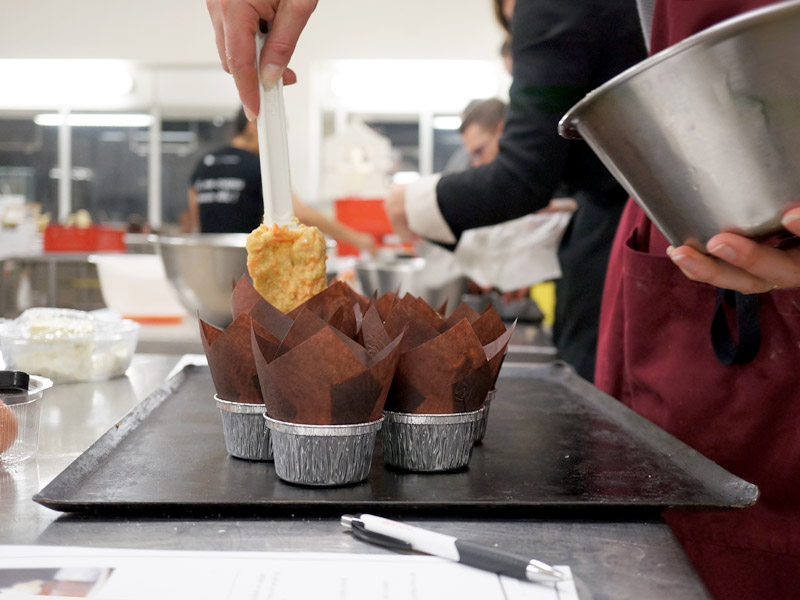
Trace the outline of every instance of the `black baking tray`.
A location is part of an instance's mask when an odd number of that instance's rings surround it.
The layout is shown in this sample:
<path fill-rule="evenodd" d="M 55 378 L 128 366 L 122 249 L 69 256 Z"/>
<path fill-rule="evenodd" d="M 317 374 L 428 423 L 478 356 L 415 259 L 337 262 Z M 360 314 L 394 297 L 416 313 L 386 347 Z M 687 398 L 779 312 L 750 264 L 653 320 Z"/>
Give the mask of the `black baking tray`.
<path fill-rule="evenodd" d="M 180 371 L 121 420 L 35 496 L 33 500 L 54 510 L 99 515 L 168 517 L 173 516 L 330 516 L 362 511 L 401 516 L 471 516 L 520 518 L 579 513 L 587 517 L 635 517 L 673 507 L 705 509 L 746 507 L 757 501 L 758 488 L 739 479 L 589 384 L 559 362 L 543 364 L 506 363 L 501 372 L 484 442 L 475 447 L 468 467 L 456 472 L 432 474 L 407 473 L 384 466 L 378 441 L 368 479 L 364 483 L 338 488 L 313 488 L 284 483 L 276 477 L 272 463 L 239 460 L 226 454 L 220 417 L 213 398 L 214 389 L 207 367 L 189 366 Z"/>

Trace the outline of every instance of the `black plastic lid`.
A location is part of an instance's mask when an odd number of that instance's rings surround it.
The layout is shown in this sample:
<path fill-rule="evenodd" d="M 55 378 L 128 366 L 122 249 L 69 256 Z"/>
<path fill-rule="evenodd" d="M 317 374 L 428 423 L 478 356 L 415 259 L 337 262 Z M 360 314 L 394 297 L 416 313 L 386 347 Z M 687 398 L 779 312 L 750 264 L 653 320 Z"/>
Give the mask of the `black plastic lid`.
<path fill-rule="evenodd" d="M 28 392 L 29 388 L 30 379 L 28 374 L 22 371 L 2 370 L 0 373 L 0 393 L 19 392 Z"/>

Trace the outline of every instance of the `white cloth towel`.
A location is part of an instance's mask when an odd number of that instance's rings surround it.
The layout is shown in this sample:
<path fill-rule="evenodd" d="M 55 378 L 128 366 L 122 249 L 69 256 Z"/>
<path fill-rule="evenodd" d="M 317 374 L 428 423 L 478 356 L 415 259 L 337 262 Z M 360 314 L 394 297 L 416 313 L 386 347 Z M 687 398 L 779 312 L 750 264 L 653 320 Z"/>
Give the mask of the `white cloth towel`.
<path fill-rule="evenodd" d="M 567 211 L 533 214 L 497 225 L 464 231 L 454 253 L 456 264 L 462 272 L 480 286 L 496 288 L 502 292 L 517 290 L 542 282 L 560 278 L 561 271 L 557 256 L 557 250 L 565 229 L 572 215 Z"/>

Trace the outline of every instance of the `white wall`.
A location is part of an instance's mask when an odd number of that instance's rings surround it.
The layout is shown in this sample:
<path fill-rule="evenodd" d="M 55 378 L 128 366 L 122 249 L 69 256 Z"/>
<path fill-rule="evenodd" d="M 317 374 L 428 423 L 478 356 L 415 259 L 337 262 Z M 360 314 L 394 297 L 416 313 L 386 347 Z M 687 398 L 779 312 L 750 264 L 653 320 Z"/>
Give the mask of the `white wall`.
<path fill-rule="evenodd" d="M 114 58 L 158 65 L 194 64 L 216 64 L 218 59 L 204 0 L 0 0 L 0 58 Z M 490 0 L 321 0 L 303 35 L 295 60 L 299 71 L 313 59 L 360 58 L 414 58 L 483 59 L 496 57 L 502 34 L 494 19 Z"/>
<path fill-rule="evenodd" d="M 147 109 L 150 102 L 165 104 L 164 115 L 183 111 L 188 114 L 235 109 L 238 103 L 230 78 L 221 72 L 210 22 L 204 0 L 0 0 L 0 109 L 38 108 L 35 104 L 47 105 L 47 97 L 37 104 L 27 99 L 3 102 L 3 89 L 11 90 L 15 82 L 4 76 L 3 59 L 113 59 L 130 62 L 137 85 L 129 101 L 130 108 Z M 354 59 L 482 60 L 499 62 L 499 47 L 504 35 L 493 16 L 491 0 L 321 0 L 299 42 L 292 64 L 299 77 L 299 84 L 287 87 L 285 92 L 295 186 L 303 193 L 303 181 L 309 178 L 304 169 L 303 158 L 309 137 L 313 134 L 312 115 L 321 102 L 311 99 L 311 74 L 318 62 Z M 48 82 L 47 68 L 43 68 L 42 77 Z"/>

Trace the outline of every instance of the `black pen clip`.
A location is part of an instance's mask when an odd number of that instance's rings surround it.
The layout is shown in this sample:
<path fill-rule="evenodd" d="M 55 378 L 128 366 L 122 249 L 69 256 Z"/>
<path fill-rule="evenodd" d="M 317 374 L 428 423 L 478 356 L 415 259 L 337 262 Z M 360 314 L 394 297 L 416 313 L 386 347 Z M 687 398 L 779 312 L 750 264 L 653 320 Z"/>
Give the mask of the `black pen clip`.
<path fill-rule="evenodd" d="M 411 544 L 386 535 L 374 532 L 368 531 L 362 522 L 354 518 L 350 524 L 350 530 L 354 536 L 364 541 L 385 547 L 397 551 L 401 551 L 414 552 L 413 548 Z"/>

